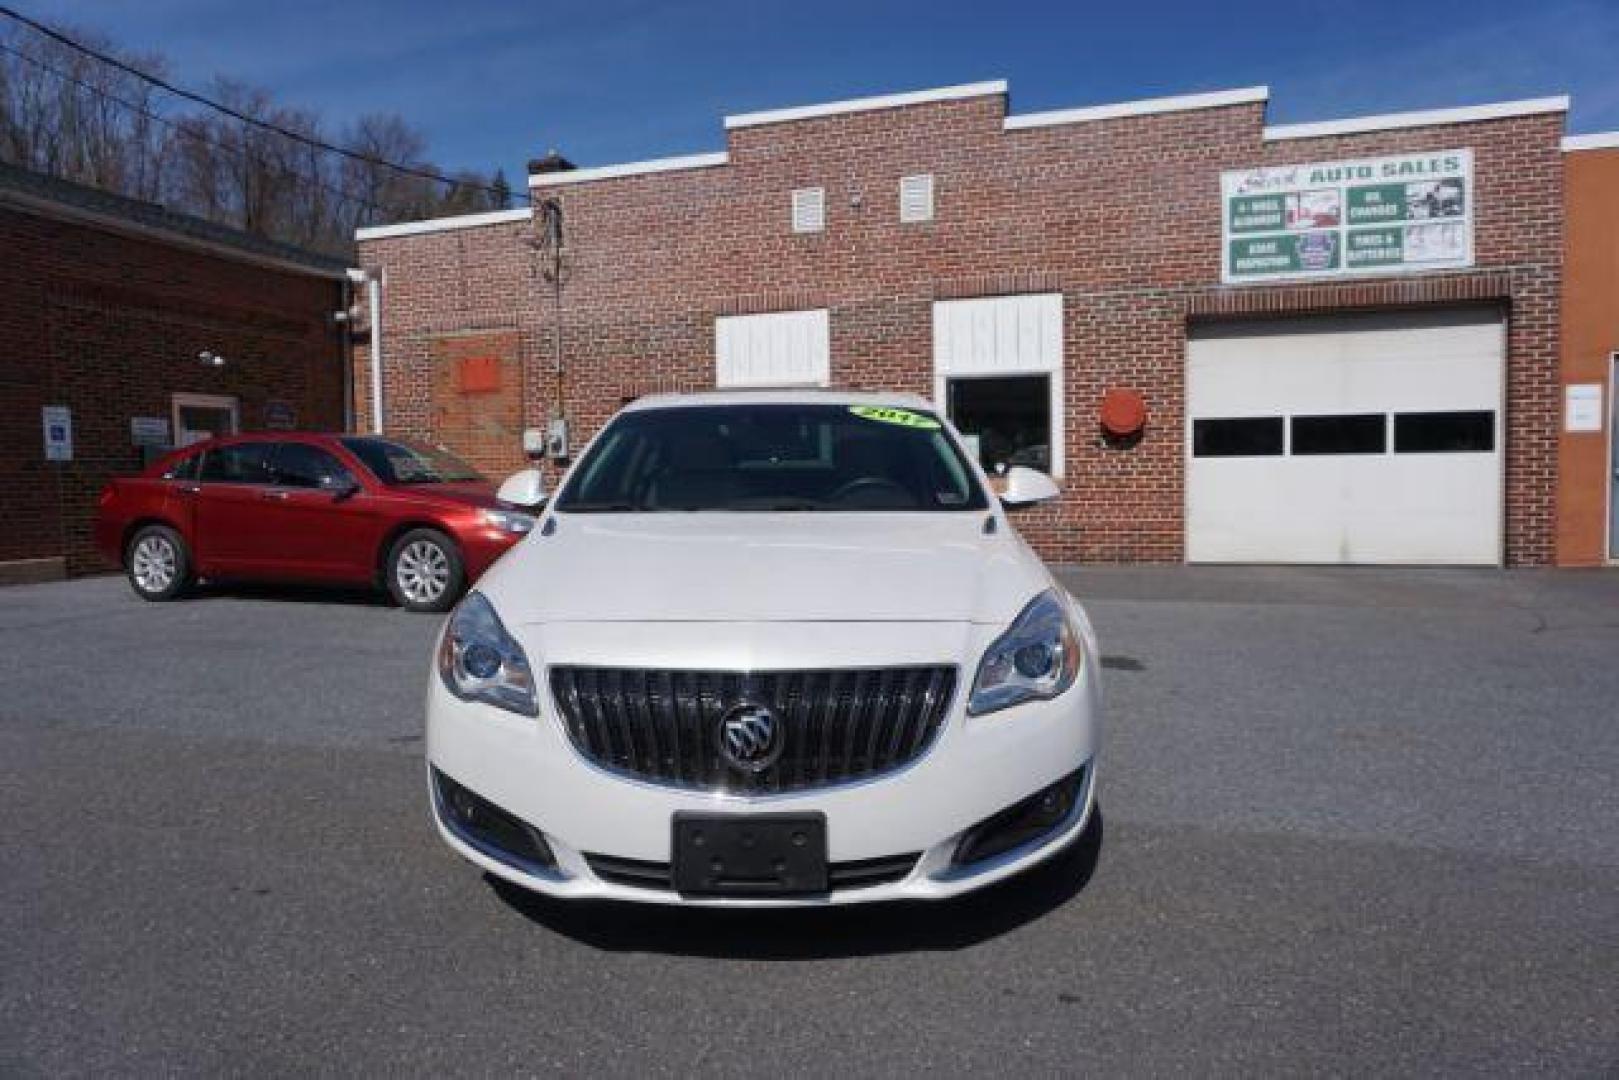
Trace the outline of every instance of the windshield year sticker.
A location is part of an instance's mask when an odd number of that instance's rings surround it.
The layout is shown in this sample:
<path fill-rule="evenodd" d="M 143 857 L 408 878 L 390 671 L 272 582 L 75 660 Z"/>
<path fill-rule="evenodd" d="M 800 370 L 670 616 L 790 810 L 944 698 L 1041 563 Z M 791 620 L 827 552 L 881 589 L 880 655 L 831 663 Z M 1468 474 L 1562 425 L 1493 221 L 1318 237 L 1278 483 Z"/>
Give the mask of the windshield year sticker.
<path fill-rule="evenodd" d="M 940 430 L 941 424 L 937 421 L 924 415 L 904 409 L 870 406 L 850 406 L 849 411 L 860 418 L 905 427 L 924 430 Z"/>

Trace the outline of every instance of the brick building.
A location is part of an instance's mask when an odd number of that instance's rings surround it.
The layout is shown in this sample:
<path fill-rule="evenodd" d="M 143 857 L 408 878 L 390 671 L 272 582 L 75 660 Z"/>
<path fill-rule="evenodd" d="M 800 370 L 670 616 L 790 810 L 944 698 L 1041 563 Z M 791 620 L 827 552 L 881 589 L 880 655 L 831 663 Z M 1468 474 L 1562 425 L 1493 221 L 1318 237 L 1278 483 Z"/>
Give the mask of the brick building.
<path fill-rule="evenodd" d="M 652 390 L 787 383 L 917 391 L 939 402 L 991 467 L 1028 463 L 1057 475 L 1063 498 L 1021 518 L 1024 532 L 1049 559 L 1100 561 L 1547 563 L 1556 555 L 1565 154 L 1563 97 L 1285 126 L 1268 125 L 1263 87 L 1019 116 L 1000 82 L 726 117 L 724 151 L 584 170 L 541 161 L 529 181 L 541 213 L 522 210 L 362 230 L 359 261 L 383 277 L 380 363 L 385 428 L 443 441 L 497 473 L 521 465 L 519 431 L 562 416 L 575 449 L 626 399 Z M 356 404 L 369 423 L 371 357 L 356 350 Z M 549 237 L 560 213 L 561 259 Z"/>
<path fill-rule="evenodd" d="M 1562 332 L 1562 381 L 1565 398 L 1563 431 L 1560 435 L 1558 505 L 1558 563 L 1566 565 L 1593 565 L 1619 561 L 1619 370 L 1619 132 L 1565 138 L 1567 255 Z"/>
<path fill-rule="evenodd" d="M 331 317 L 348 305 L 350 288 L 344 264 L 143 203 L 0 164 L 0 437 L 0 504 L 6 508 L 7 528 L 0 531 L 0 581 L 31 580 L 106 569 L 89 536 L 98 492 L 110 475 L 132 472 L 168 445 L 213 432 L 271 427 L 342 428 L 345 422 L 346 334 Z"/>

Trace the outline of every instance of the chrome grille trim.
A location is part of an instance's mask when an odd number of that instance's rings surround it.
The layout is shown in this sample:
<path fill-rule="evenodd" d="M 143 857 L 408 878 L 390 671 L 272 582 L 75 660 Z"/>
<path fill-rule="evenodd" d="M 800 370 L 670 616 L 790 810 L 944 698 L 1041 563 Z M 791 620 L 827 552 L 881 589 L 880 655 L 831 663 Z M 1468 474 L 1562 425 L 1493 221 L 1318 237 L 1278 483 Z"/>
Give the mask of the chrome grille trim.
<path fill-rule="evenodd" d="M 573 746 L 584 758 L 609 771 L 667 786 L 750 795 L 800 791 L 879 776 L 914 763 L 931 745 L 949 713 L 957 682 L 957 668 L 949 665 L 745 672 L 575 666 L 562 664 L 549 669 L 551 694 Z M 785 729 L 785 744 L 778 762 L 762 772 L 749 776 L 729 766 L 719 753 L 717 731 L 721 715 L 740 702 L 768 706 Z"/>

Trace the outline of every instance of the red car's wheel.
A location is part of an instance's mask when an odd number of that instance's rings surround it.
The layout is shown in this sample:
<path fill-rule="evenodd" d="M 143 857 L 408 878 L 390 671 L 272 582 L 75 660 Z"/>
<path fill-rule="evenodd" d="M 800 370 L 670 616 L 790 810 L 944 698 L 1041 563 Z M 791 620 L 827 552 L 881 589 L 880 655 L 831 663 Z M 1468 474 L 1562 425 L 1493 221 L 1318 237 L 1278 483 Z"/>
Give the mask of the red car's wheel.
<path fill-rule="evenodd" d="M 153 525 L 139 529 L 131 539 L 126 550 L 125 565 L 129 580 L 136 594 L 147 601 L 168 601 L 180 595 L 191 583 L 191 564 L 188 550 L 182 537 L 173 529 L 166 526 Z"/>
<path fill-rule="evenodd" d="M 396 603 L 411 611 L 444 612 L 454 605 L 465 583 L 465 572 L 461 554 L 453 541 L 437 530 L 422 528 L 408 531 L 395 541 L 387 561 L 387 585 Z"/>

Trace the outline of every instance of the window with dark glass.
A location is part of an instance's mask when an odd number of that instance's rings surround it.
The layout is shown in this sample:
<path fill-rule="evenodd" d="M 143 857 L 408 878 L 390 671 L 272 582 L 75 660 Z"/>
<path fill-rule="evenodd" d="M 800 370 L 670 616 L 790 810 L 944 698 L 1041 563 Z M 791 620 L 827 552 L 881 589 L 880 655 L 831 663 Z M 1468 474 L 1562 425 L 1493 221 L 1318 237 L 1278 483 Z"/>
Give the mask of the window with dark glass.
<path fill-rule="evenodd" d="M 1294 416 L 1291 421 L 1291 453 L 1296 456 L 1323 455 L 1380 454 L 1385 452 L 1387 443 L 1386 415 L 1381 413 L 1314 416 Z"/>
<path fill-rule="evenodd" d="M 1396 414 L 1394 420 L 1395 452 L 1400 453 L 1463 453 L 1490 452 L 1495 449 L 1495 412 L 1488 410 Z"/>
<path fill-rule="evenodd" d="M 323 488 L 340 487 L 350 482 L 350 474 L 336 457 L 321 448 L 304 443 L 283 443 L 277 445 L 273 460 L 273 469 L 276 483 L 284 486 L 308 488 Z"/>
<path fill-rule="evenodd" d="M 554 503 L 561 513 L 955 511 L 980 510 L 989 505 L 967 462 L 936 417 L 924 411 L 843 405 L 786 403 L 655 408 L 628 411 L 610 423 L 579 462 Z"/>
<path fill-rule="evenodd" d="M 948 417 L 970 442 L 975 441 L 981 465 L 990 473 L 1018 464 L 1050 473 L 1052 436 L 1050 382 L 1049 375 L 1022 375 L 1003 377 L 950 379 L 947 383 Z"/>
<path fill-rule="evenodd" d="M 163 474 L 164 479 L 192 481 L 197 479 L 203 456 L 200 452 L 185 456 L 170 466 Z"/>
<path fill-rule="evenodd" d="M 1284 434 L 1282 417 L 1197 418 L 1193 423 L 1193 457 L 1235 457 L 1278 456 L 1283 453 Z"/>
<path fill-rule="evenodd" d="M 271 484 L 272 478 L 269 462 L 271 443 L 242 443 L 212 448 L 206 454 L 199 479 L 208 482 L 246 484 Z"/>
<path fill-rule="evenodd" d="M 383 483 L 393 485 L 408 485 L 480 481 L 485 479 L 477 470 L 444 449 L 409 440 L 364 436 L 342 438 L 342 445 L 353 454 Z"/>

